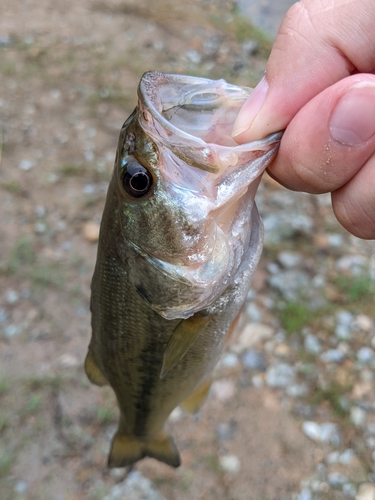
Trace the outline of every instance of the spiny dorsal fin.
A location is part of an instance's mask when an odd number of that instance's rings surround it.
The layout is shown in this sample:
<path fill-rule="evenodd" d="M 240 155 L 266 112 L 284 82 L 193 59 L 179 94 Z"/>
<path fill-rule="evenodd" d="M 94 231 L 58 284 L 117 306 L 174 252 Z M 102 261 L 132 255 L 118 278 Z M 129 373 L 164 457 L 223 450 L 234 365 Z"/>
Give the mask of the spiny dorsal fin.
<path fill-rule="evenodd" d="M 196 313 L 191 317 L 185 320 L 182 320 L 177 326 L 170 337 L 164 356 L 163 364 L 160 376 L 162 379 L 170 369 L 183 357 L 199 335 L 206 327 L 211 320 L 213 316 L 204 316 L 200 313 Z"/>

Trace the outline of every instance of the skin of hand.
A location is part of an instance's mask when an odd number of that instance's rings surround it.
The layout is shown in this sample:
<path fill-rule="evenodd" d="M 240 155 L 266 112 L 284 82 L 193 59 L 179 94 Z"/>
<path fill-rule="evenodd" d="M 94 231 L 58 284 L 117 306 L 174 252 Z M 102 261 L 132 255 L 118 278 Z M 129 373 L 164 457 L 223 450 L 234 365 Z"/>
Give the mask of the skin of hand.
<path fill-rule="evenodd" d="M 302 0 L 291 7 L 280 28 L 267 64 L 265 76 L 257 86 L 240 111 L 233 129 L 233 136 L 238 143 L 259 139 L 273 132 L 285 129 L 277 157 L 269 168 L 269 174 L 288 189 L 314 193 L 331 192 L 333 210 L 339 222 L 353 235 L 366 239 L 375 239 L 375 0 Z"/>

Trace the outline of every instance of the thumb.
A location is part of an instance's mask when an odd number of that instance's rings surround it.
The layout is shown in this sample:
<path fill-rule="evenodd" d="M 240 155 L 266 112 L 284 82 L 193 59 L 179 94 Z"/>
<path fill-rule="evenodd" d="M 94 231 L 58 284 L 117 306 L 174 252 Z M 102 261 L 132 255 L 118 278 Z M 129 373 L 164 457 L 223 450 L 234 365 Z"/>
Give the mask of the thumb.
<path fill-rule="evenodd" d="M 375 2 L 371 0 L 328 0 L 324 3 L 313 0 L 303 0 L 293 5 L 287 14 L 280 28 L 268 61 L 265 76 L 254 90 L 242 108 L 235 123 L 232 134 L 239 143 L 259 139 L 273 132 L 283 130 L 302 107 L 321 91 L 355 72 L 373 72 L 375 68 L 375 39 L 372 35 L 375 18 Z"/>

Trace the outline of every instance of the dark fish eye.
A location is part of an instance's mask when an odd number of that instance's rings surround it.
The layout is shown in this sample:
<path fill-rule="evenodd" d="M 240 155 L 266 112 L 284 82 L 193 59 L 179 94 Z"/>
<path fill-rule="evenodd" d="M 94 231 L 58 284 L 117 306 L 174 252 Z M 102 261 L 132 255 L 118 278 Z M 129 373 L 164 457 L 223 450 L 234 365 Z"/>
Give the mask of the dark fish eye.
<path fill-rule="evenodd" d="M 123 168 L 123 173 L 122 178 L 123 186 L 125 190 L 131 197 L 135 198 L 139 198 L 143 196 L 148 193 L 152 185 L 152 177 L 148 170 L 139 163 L 133 158 L 129 157 L 126 162 Z"/>

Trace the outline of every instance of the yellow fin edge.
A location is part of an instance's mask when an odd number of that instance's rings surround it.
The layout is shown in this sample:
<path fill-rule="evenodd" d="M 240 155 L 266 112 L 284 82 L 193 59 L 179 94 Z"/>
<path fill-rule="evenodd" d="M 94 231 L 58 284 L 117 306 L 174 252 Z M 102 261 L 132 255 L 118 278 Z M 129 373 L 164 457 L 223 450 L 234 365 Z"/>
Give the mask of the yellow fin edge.
<path fill-rule="evenodd" d="M 156 459 L 173 467 L 178 467 L 180 464 L 180 456 L 177 448 L 171 436 L 165 433 L 161 433 L 160 435 L 153 439 L 143 441 L 131 436 L 124 436 L 118 433 L 114 437 L 108 460 L 108 467 L 123 467 L 128 466 L 147 456 Z"/>

